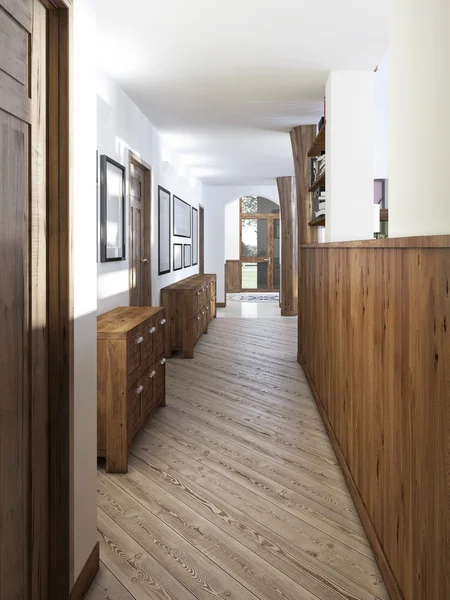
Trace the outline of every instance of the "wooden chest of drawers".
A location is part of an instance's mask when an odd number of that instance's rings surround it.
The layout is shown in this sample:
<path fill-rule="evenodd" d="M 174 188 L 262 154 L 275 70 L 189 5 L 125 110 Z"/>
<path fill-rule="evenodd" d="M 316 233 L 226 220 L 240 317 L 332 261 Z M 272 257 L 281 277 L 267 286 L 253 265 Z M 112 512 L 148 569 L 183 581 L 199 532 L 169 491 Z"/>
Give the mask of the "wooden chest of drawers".
<path fill-rule="evenodd" d="M 208 325 L 212 319 L 216 317 L 216 275 L 205 274 L 207 275 L 195 275 L 161 289 L 161 303 L 165 308 L 167 321 L 166 344 L 165 356 L 169 358 L 174 350 L 182 351 L 185 358 L 193 358 L 194 346 L 202 334 L 208 332 Z"/>
<path fill-rule="evenodd" d="M 98 399 L 98 430 L 97 453 L 99 457 L 106 457 L 106 471 L 116 473 L 123 473 L 128 471 L 128 449 L 146 422 L 153 414 L 158 406 L 165 406 L 165 333 L 166 323 L 164 309 L 159 307 L 120 307 L 98 317 L 97 322 Z"/>

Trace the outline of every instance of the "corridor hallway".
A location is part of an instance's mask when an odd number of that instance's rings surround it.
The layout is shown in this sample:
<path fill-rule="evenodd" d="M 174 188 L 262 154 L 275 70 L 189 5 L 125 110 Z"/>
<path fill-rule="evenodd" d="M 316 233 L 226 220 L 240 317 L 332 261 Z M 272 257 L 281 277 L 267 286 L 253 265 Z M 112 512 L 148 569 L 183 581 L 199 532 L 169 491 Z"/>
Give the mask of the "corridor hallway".
<path fill-rule="evenodd" d="M 106 475 L 103 469 L 98 472 L 98 533 L 102 564 L 87 600 L 168 600 L 220 599 L 225 600 L 356 600 L 389 599 L 382 580 L 302 370 L 296 361 L 297 318 L 252 319 L 224 318 L 216 319 L 196 347 L 194 360 L 174 358 L 167 362 L 167 407 L 159 409 L 131 450 L 129 472 L 125 475 Z"/>

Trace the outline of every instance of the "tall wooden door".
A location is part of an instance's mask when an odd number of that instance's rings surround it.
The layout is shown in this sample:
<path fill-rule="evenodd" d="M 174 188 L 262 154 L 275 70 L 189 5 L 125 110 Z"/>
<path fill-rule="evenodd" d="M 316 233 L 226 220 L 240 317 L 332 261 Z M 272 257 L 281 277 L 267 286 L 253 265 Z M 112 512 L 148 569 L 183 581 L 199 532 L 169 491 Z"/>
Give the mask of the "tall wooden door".
<path fill-rule="evenodd" d="M 48 442 L 47 235 L 46 221 L 47 207 L 46 154 L 47 88 L 47 10 L 39 0 L 0 1 L 0 391 L 0 598 L 7 600 L 48 599 L 48 505 L 49 499 Z"/>
<path fill-rule="evenodd" d="M 130 157 L 129 173 L 130 207 L 130 257 L 129 261 L 130 275 L 130 306 L 152 306 L 151 291 L 151 172 L 149 167 L 133 154 Z"/>

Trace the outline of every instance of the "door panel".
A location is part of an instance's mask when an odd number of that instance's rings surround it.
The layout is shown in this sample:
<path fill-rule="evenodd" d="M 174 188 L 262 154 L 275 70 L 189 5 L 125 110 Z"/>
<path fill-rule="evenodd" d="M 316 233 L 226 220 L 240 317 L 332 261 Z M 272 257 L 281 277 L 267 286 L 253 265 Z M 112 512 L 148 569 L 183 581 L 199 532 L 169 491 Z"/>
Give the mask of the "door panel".
<path fill-rule="evenodd" d="M 130 241 L 130 257 L 129 262 L 130 278 L 130 306 L 152 306 L 151 292 L 151 173 L 150 168 L 140 161 L 138 157 L 130 154 L 129 173 L 130 223 L 129 227 Z"/>
<path fill-rule="evenodd" d="M 144 259 L 144 212 L 145 208 L 144 203 L 143 187 L 144 179 L 144 170 L 132 163 L 130 165 L 130 267 L 130 304 L 133 306 L 144 306 L 144 267 L 147 265 L 141 261 Z"/>
<path fill-rule="evenodd" d="M 46 178 L 46 10 L 40 2 L 0 0 L 0 283 L 0 379 L 1 383 L 0 412 L 0 598 L 15 600 L 41 599 L 48 598 L 48 385 L 47 370 L 47 258 L 46 217 L 47 211 Z"/>

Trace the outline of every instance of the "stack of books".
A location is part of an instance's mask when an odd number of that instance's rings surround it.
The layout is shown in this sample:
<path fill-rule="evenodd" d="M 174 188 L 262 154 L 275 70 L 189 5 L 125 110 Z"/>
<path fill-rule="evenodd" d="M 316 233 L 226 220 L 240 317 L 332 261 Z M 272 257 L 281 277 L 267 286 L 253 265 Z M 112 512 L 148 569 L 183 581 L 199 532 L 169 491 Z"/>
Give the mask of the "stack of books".
<path fill-rule="evenodd" d="M 326 193 L 325 188 L 323 185 L 314 192 L 313 201 L 313 207 L 314 219 L 320 216 L 325 215 L 325 209 Z"/>
<path fill-rule="evenodd" d="M 325 173 L 326 161 L 326 154 L 323 154 L 323 155 L 317 158 L 317 178 L 319 178 Z"/>

